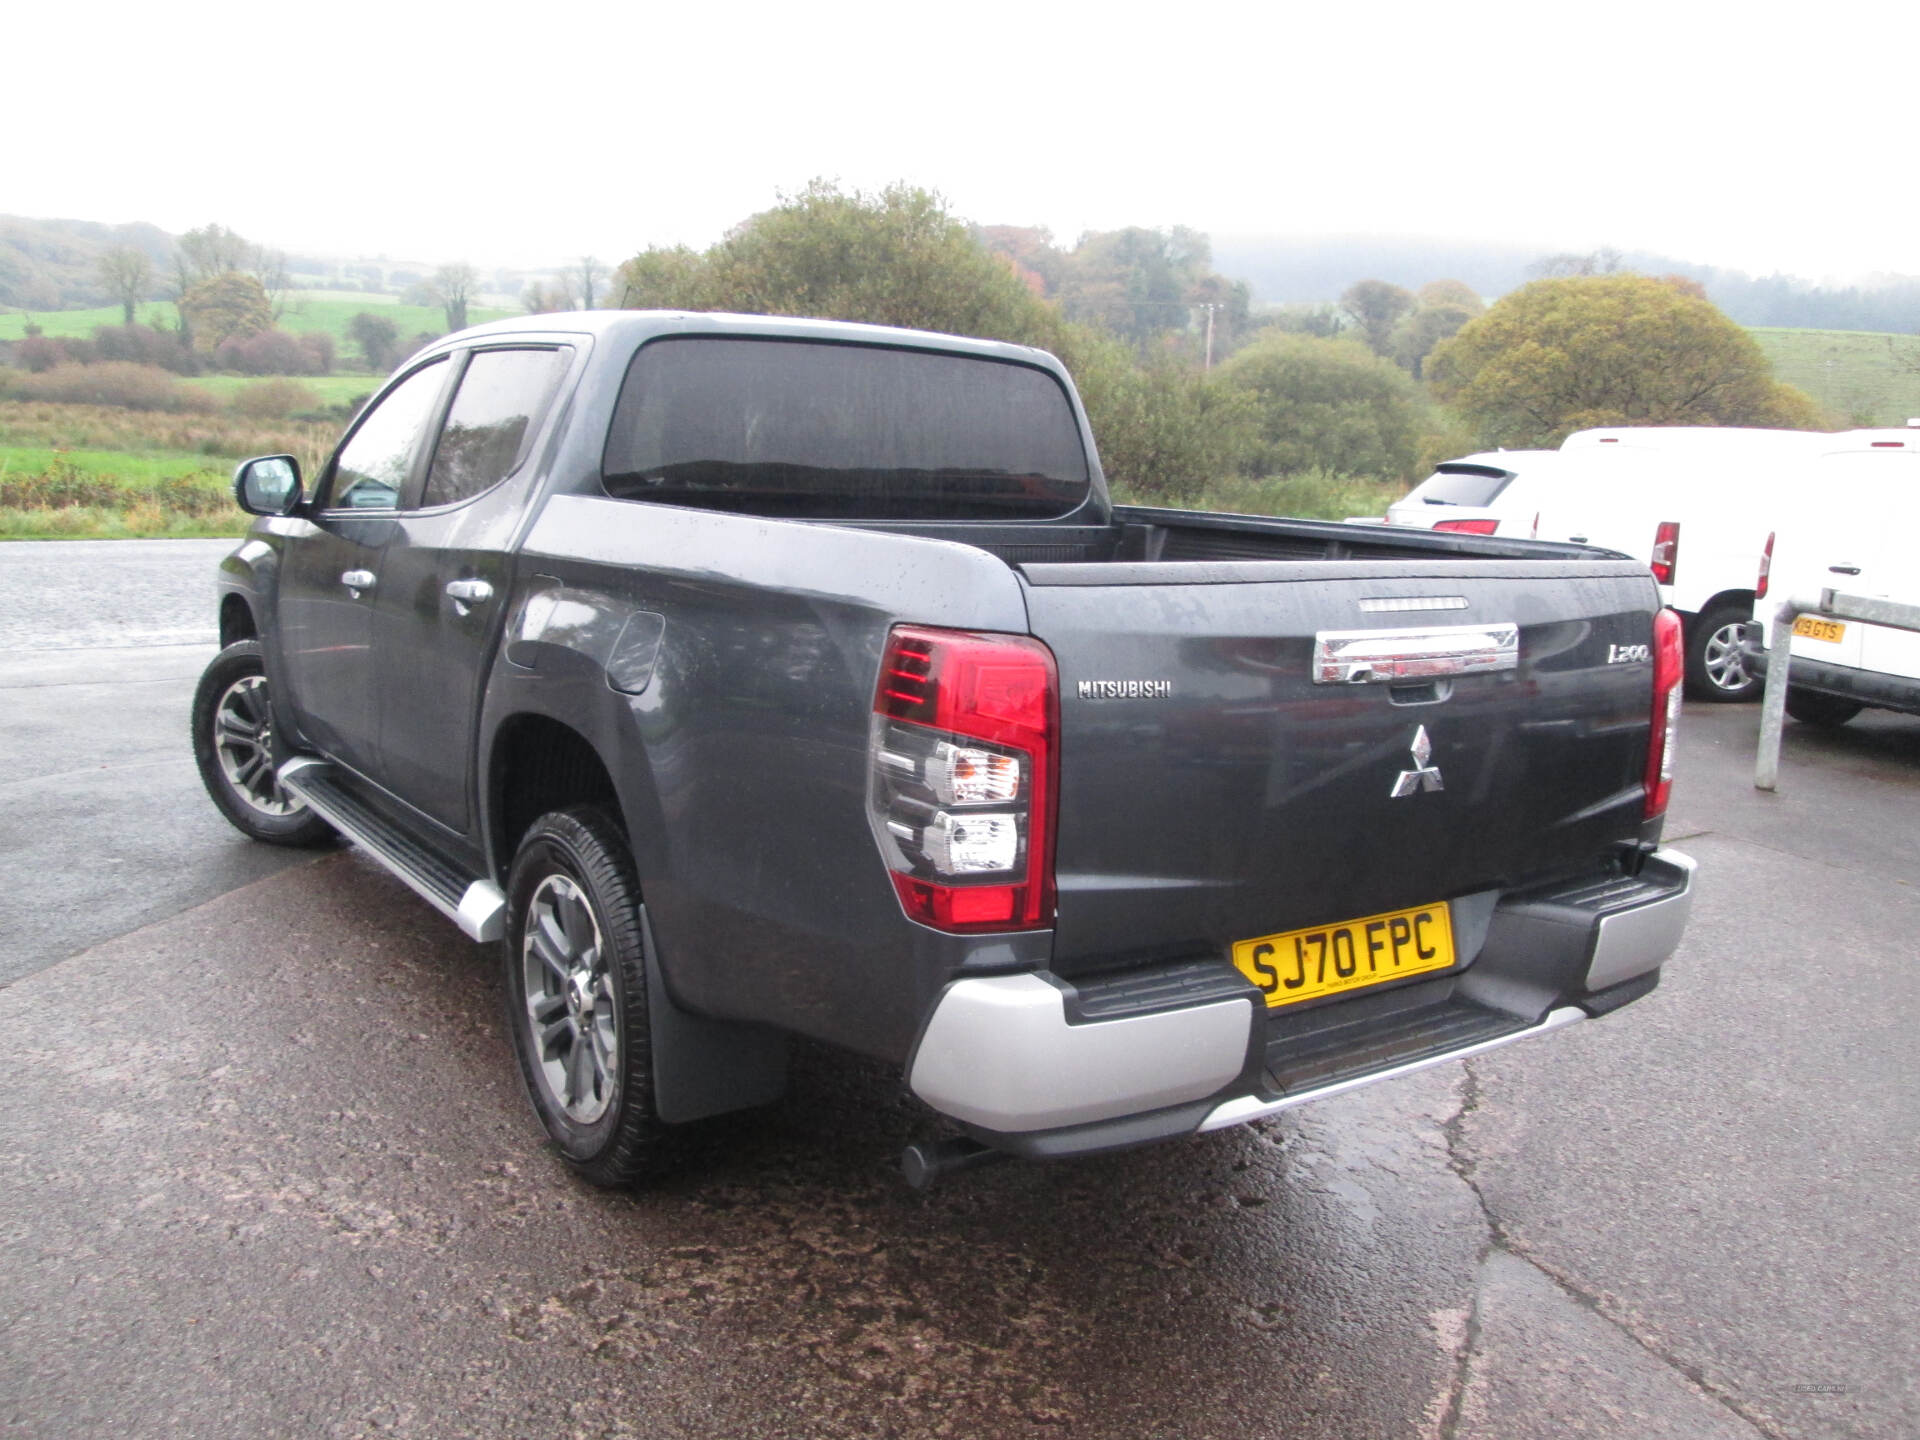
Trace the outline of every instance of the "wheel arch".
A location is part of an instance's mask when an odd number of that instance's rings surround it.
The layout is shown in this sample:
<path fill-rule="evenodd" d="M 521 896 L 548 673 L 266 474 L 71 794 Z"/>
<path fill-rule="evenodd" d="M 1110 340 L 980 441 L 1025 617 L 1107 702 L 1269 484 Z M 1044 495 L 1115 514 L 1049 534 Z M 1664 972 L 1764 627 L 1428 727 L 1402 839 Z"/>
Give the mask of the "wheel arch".
<path fill-rule="evenodd" d="M 1750 611 L 1756 600 L 1753 588 L 1721 590 L 1707 598 L 1696 611 L 1689 614 L 1683 613 L 1684 622 L 1689 632 L 1716 609 L 1729 605 L 1743 607 Z"/>
<path fill-rule="evenodd" d="M 248 601 L 238 592 L 229 592 L 221 599 L 219 615 L 219 642 L 222 649 L 239 641 L 260 638 L 258 622 Z"/>
<path fill-rule="evenodd" d="M 583 805 L 603 806 L 626 835 L 630 835 L 611 771 L 594 746 L 579 730 L 549 715 L 528 711 L 508 716 L 495 731 L 490 749 L 487 774 L 487 837 L 497 874 L 503 877 L 521 840 L 542 814 Z"/>

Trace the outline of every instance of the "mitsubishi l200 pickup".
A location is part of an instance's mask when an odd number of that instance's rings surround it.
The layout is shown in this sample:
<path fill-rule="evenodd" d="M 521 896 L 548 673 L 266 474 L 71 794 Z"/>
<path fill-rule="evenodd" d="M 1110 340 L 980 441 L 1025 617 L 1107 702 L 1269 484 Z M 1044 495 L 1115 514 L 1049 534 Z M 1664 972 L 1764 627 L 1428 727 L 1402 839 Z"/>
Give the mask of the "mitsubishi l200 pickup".
<path fill-rule="evenodd" d="M 477 941 L 500 941 L 510 1035 L 533 1107 L 561 1154 L 591 1181 L 623 1184 L 657 1164 L 673 1127 L 778 1096 L 792 1035 L 892 1062 L 950 1140 L 908 1154 L 921 1179 L 979 1153 L 1061 1158 L 1208 1131 L 1611 1012 L 1652 990 L 1689 913 L 1692 861 L 1660 845 L 1682 676 L 1678 629 L 1642 563 L 1578 545 L 1115 505 L 1070 376 L 1053 356 L 1017 346 L 851 324 L 706 314 L 596 312 L 498 322 L 451 335 L 404 363 L 311 478 L 287 455 L 240 465 L 235 494 L 258 520 L 219 572 L 220 650 L 196 692 L 192 738 L 211 798 L 250 837 L 297 846 L 344 834 Z"/>

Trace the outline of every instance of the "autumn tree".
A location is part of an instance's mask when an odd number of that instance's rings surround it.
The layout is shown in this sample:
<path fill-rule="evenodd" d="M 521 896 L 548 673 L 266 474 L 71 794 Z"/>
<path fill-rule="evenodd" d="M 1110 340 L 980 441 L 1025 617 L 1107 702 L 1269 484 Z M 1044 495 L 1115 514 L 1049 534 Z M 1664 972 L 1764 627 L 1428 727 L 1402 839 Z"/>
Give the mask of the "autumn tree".
<path fill-rule="evenodd" d="M 1256 474 L 1292 474 L 1311 469 L 1388 478 L 1410 478 L 1418 460 L 1422 429 L 1419 391 L 1404 372 L 1354 339 L 1279 333 L 1259 339 L 1224 362 L 1216 372 L 1222 381 L 1249 393 L 1257 407 L 1258 441 L 1249 459 Z"/>
<path fill-rule="evenodd" d="M 581 257 L 573 273 L 573 278 L 577 278 L 581 309 L 592 310 L 595 306 L 599 283 L 605 272 L 604 268 L 596 257 L 589 255 Z M 568 289 L 574 288 L 569 282 Z"/>
<path fill-rule="evenodd" d="M 1700 295 L 1662 281 L 1628 273 L 1537 280 L 1503 298 L 1435 349 L 1427 366 L 1436 394 L 1475 427 L 1483 444 L 1517 447 L 1557 445 L 1572 430 L 1609 425 L 1811 426 L 1818 423 L 1817 409 L 1803 393 L 1773 381 L 1768 361 L 1752 337 Z"/>
<path fill-rule="evenodd" d="M 1350 286 L 1340 297 L 1340 306 L 1353 319 L 1368 347 L 1377 355 L 1388 354 L 1393 329 L 1402 316 L 1415 307 L 1415 297 L 1402 287 L 1377 279 L 1364 279 Z"/>
<path fill-rule="evenodd" d="M 194 348 L 208 354 L 228 339 L 253 335 L 273 328 L 272 308 L 264 287 L 254 275 L 230 269 L 194 285 L 183 294 L 179 302 L 181 317 L 190 327 Z"/>
<path fill-rule="evenodd" d="M 98 268 L 102 283 L 123 309 L 123 325 L 134 325 L 136 304 L 145 297 L 153 281 L 153 270 L 151 262 L 146 254 L 129 246 L 116 246 L 104 252 L 99 259 Z"/>

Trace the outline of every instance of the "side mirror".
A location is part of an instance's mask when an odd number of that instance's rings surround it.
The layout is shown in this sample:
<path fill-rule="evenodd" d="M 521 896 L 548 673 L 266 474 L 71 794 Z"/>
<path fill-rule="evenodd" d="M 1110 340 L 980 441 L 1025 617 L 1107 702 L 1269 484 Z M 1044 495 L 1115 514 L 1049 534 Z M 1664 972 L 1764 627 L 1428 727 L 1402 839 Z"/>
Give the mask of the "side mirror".
<path fill-rule="evenodd" d="M 241 509 L 251 514 L 266 516 L 286 516 L 298 506 L 303 496 L 298 461 L 290 455 L 274 455 L 247 460 L 236 468 L 233 481 L 235 498 Z"/>

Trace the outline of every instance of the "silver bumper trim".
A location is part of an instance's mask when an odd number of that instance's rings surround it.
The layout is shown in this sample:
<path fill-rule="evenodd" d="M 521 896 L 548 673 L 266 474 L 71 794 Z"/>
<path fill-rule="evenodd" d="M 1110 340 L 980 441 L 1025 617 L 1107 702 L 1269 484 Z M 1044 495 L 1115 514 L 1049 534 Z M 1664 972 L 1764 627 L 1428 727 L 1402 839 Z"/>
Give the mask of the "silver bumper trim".
<path fill-rule="evenodd" d="M 1028 974 L 959 980 L 946 989 L 912 1059 L 908 1084 L 918 1097 L 939 1112 L 992 1131 L 1016 1133 L 1092 1123 L 1202 1099 L 1217 1092 L 1243 1071 L 1253 1016 L 1251 1001 L 1237 998 L 1179 1009 L 1078 1025 L 1068 1024 L 1062 991 L 1038 976 Z"/>
<path fill-rule="evenodd" d="M 1569 1006 L 1552 1009 L 1539 1025 L 1378 1071 L 1295 1092 L 1271 1101 L 1249 1096 L 1227 1101 L 1210 1112 L 1197 1129 L 1201 1132 L 1213 1131 L 1263 1118 L 1297 1106 L 1440 1065 L 1470 1058 L 1517 1041 L 1559 1029 L 1589 1018 L 1579 1007 Z"/>
<path fill-rule="evenodd" d="M 1586 979 L 1587 990 L 1597 991 L 1641 975 L 1662 965 L 1677 947 L 1689 917 L 1696 862 L 1683 852 L 1662 848 L 1647 858 L 1646 868 L 1678 881 L 1678 888 L 1667 896 L 1638 907 L 1603 916 L 1598 925 Z"/>

